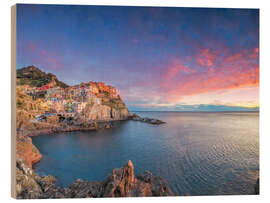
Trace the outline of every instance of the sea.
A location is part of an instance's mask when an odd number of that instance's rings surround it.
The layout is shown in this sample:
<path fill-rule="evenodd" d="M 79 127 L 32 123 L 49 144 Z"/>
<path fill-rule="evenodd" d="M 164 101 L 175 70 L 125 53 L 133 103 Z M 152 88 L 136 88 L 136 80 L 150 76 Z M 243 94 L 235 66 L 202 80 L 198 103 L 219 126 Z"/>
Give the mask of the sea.
<path fill-rule="evenodd" d="M 259 175 L 259 112 L 135 112 L 142 117 L 156 118 L 166 122 L 166 124 L 156 125 L 131 120 L 115 122 L 112 128 L 95 131 L 83 132 L 70 132 L 32 137 L 34 145 L 39 149 L 43 156 L 42 160 L 34 166 L 34 170 L 41 176 L 52 175 L 57 178 L 57 184 L 62 187 L 66 187 L 77 179 L 97 181 L 105 179 L 113 169 L 121 167 L 129 160 L 133 162 L 136 175 L 148 170 L 155 176 L 161 176 L 167 181 L 172 191 L 178 195 L 246 195 L 254 193 L 254 186 Z"/>

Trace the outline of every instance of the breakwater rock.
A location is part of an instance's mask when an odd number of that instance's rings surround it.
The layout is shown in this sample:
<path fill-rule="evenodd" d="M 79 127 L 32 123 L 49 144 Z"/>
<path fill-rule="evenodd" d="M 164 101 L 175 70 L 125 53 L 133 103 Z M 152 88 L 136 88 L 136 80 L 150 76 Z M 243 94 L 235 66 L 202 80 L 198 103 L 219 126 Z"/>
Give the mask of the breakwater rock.
<path fill-rule="evenodd" d="M 136 176 L 134 174 L 134 167 L 131 161 L 128 161 L 123 167 L 111 170 L 112 171 L 104 181 L 85 181 L 78 179 L 69 186 L 65 188 L 61 188 L 55 184 L 56 180 L 54 177 L 49 175 L 42 177 L 38 175 L 21 159 L 17 159 L 16 166 L 16 178 L 17 182 L 16 187 L 16 195 L 18 199 L 33 199 L 56 198 L 86 198 L 109 197 L 135 197 L 158 196 L 172 196 L 174 195 L 170 189 L 166 181 L 160 177 L 152 177 L 151 173 L 147 171 L 140 175 Z"/>
<path fill-rule="evenodd" d="M 141 117 L 135 113 L 130 117 L 132 119 L 130 120 L 143 122 L 155 125 L 158 125 L 166 123 L 166 122 L 163 121 L 158 119 L 150 118 L 144 117 L 146 118 Z"/>

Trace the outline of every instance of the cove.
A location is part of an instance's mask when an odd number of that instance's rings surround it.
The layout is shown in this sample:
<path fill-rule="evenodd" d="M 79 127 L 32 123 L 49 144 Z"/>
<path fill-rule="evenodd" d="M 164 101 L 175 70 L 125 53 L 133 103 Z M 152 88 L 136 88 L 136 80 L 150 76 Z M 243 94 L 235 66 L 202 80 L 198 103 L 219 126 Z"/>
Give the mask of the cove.
<path fill-rule="evenodd" d="M 254 184 L 258 176 L 259 164 L 259 112 L 200 113 L 166 112 L 139 112 L 139 116 L 157 118 L 167 122 L 163 125 L 150 125 L 146 123 L 131 121 L 115 122 L 112 128 L 95 131 L 83 132 L 72 132 L 32 137 L 33 143 L 40 151 L 43 156 L 42 160 L 33 167 L 39 175 L 46 175 L 50 174 L 56 177 L 60 186 L 67 186 L 77 179 L 90 180 L 104 180 L 112 170 L 125 164 L 128 160 L 132 160 L 135 170 L 135 175 L 147 170 L 151 171 L 154 176 L 161 176 L 167 180 L 171 189 L 181 195 L 242 194 L 254 194 Z"/>

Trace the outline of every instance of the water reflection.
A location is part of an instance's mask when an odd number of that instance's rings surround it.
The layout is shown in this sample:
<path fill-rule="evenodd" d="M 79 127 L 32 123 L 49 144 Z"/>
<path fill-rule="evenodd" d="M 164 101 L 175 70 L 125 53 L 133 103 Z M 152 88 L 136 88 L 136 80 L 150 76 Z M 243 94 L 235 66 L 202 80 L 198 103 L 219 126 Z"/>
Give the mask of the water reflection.
<path fill-rule="evenodd" d="M 253 192 L 253 186 L 258 176 L 259 162 L 259 113 L 194 113 L 142 112 L 140 116 L 154 117 L 166 121 L 165 125 L 156 126 L 138 122 L 131 121 L 115 123 L 113 128 L 99 131 L 63 133 L 52 136 L 41 136 L 33 138 L 33 142 L 40 150 L 44 157 L 35 167 L 36 171 L 41 174 L 51 174 L 57 176 L 60 185 L 66 186 L 76 179 L 81 178 L 88 180 L 103 180 L 113 168 L 122 166 L 127 160 L 131 159 L 135 166 L 135 173 L 140 173 L 148 169 L 155 175 L 159 175 L 167 179 L 172 190 L 179 194 L 200 195 L 223 194 L 249 194 Z"/>

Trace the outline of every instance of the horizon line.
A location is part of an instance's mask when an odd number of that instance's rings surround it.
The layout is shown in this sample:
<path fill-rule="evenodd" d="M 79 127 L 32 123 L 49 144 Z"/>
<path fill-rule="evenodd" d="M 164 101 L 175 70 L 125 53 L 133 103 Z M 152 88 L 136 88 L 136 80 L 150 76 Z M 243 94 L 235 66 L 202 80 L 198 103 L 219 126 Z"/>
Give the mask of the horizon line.
<path fill-rule="evenodd" d="M 260 110 L 249 110 L 251 111 L 246 110 L 242 110 L 228 111 L 164 111 L 160 110 L 162 111 L 152 110 L 153 111 L 145 110 L 138 110 L 140 111 L 136 110 L 129 110 L 132 112 L 179 112 L 192 113 L 196 113 L 200 112 L 198 113 L 206 112 L 204 113 L 210 112 L 214 112 L 212 113 L 218 112 L 222 112 L 220 113 L 225 112 L 244 112 L 242 113 L 249 112 L 260 112 Z"/>

